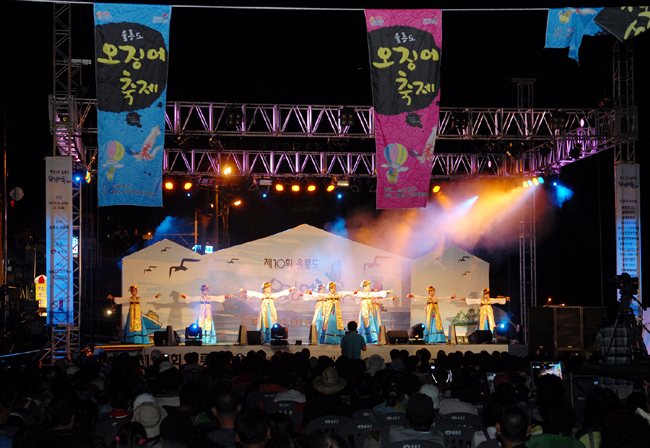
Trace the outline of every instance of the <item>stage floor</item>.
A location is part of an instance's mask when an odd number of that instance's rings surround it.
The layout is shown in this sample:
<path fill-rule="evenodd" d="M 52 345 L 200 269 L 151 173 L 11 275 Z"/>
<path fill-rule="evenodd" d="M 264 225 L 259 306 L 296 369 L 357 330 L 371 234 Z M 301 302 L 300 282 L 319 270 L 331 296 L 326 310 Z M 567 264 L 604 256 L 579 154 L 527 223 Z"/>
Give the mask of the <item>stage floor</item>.
<path fill-rule="evenodd" d="M 261 350 L 265 352 L 268 359 L 277 351 L 296 353 L 306 348 L 310 350 L 310 354 L 315 357 L 328 356 L 334 359 L 341 355 L 340 347 L 336 345 L 290 345 L 282 346 L 248 345 L 216 344 L 214 345 L 192 346 L 181 345 L 177 346 L 131 345 L 99 345 L 94 348 L 112 352 L 128 352 L 132 354 L 139 354 L 143 356 L 145 365 L 150 365 L 150 355 L 153 350 L 159 350 L 162 354 L 167 354 L 173 365 L 180 367 L 184 362 L 183 358 L 186 353 L 193 352 L 199 353 L 201 365 L 205 363 L 206 356 L 211 352 L 228 350 L 235 354 L 245 355 L 251 350 L 257 351 Z M 465 352 L 470 351 L 477 353 L 485 350 L 490 353 L 494 351 L 507 352 L 516 356 L 526 356 L 528 352 L 528 345 L 486 344 L 459 344 L 455 345 L 441 344 L 428 344 L 424 345 L 412 344 L 403 344 L 387 345 L 369 345 L 368 350 L 362 353 L 362 359 L 378 353 L 385 360 L 390 360 L 390 351 L 394 349 L 406 350 L 413 356 L 420 348 L 427 348 L 431 353 L 434 360 L 440 350 L 450 354 L 457 351 Z"/>

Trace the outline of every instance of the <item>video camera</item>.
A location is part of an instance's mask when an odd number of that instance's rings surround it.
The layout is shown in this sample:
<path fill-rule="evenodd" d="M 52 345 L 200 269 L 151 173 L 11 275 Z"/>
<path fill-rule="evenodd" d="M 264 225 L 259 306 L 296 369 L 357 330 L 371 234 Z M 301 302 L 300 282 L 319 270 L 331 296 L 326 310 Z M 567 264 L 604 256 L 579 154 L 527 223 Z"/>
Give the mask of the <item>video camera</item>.
<path fill-rule="evenodd" d="M 639 287 L 638 277 L 631 277 L 628 273 L 624 273 L 613 278 L 617 288 L 620 292 L 621 296 L 635 296 L 638 292 L 638 285 Z"/>

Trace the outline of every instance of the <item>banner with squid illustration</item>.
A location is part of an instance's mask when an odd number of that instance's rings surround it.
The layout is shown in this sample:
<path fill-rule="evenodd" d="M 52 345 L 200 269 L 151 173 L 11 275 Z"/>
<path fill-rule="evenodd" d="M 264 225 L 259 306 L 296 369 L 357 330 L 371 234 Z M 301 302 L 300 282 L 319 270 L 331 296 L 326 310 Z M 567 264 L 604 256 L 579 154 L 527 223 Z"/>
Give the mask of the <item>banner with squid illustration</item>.
<path fill-rule="evenodd" d="M 138 5 L 98 3 L 94 5 L 97 100 L 98 118 L 98 206 L 125 205 L 150 206 L 162 206 L 162 177 L 164 146 L 165 112 L 169 55 L 169 28 L 171 16 L 171 5 Z"/>
<path fill-rule="evenodd" d="M 441 10 L 365 10 L 368 35 L 373 101 L 375 112 L 375 129 L 377 164 L 377 209 L 389 209 L 425 207 L 428 199 L 432 164 L 439 119 L 439 113 L 441 37 Z"/>

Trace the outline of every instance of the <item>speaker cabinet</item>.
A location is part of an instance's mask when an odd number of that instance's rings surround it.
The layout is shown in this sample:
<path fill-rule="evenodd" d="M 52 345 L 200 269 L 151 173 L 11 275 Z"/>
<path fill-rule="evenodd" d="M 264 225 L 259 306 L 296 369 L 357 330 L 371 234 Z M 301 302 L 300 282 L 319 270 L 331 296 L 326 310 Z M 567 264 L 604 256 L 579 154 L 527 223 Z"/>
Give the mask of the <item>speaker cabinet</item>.
<path fill-rule="evenodd" d="M 551 351 L 562 350 L 579 350 L 593 348 L 596 334 L 599 326 L 605 316 L 605 309 L 598 307 L 536 307 L 529 310 L 528 334 L 529 338 L 529 349 L 532 353 L 539 349 L 543 349 Z"/>
<path fill-rule="evenodd" d="M 402 344 L 408 344 L 409 340 L 409 335 L 408 331 L 394 330 L 386 332 L 386 336 L 389 344 L 393 345 Z"/>
<path fill-rule="evenodd" d="M 471 344 L 487 344 L 492 343 L 493 335 L 492 331 L 488 330 L 478 330 L 468 335 L 468 342 Z"/>
<path fill-rule="evenodd" d="M 262 345 L 262 340 L 261 331 L 247 331 L 247 337 L 248 345 Z"/>

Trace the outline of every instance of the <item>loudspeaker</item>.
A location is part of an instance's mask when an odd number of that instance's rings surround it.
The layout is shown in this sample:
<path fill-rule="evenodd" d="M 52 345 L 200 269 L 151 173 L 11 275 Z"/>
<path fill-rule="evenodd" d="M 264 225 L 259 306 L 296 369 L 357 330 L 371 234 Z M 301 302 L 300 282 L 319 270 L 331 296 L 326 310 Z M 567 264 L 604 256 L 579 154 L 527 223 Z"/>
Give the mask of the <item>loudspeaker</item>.
<path fill-rule="evenodd" d="M 468 335 L 468 342 L 471 344 L 488 344 L 492 343 L 493 335 L 492 331 L 488 330 L 478 330 Z"/>
<path fill-rule="evenodd" d="M 153 334 L 154 345 L 157 346 L 163 346 L 167 345 L 166 343 L 167 337 L 167 333 L 164 329 L 163 331 L 155 331 Z"/>
<path fill-rule="evenodd" d="M 400 344 L 408 344 L 409 340 L 409 336 L 408 331 L 393 330 L 387 332 L 386 336 L 389 344 L 393 345 Z"/>
<path fill-rule="evenodd" d="M 180 336 L 174 331 L 172 326 L 167 326 L 166 329 L 166 345 L 171 346 L 178 346 L 180 343 Z"/>
<path fill-rule="evenodd" d="M 597 307 L 538 307 L 529 309 L 529 348 L 532 354 L 538 349 L 555 350 L 580 350 L 585 348 L 590 349 L 594 348 L 595 337 L 602 320 L 606 315 L 605 308 Z"/>
<path fill-rule="evenodd" d="M 247 337 L 248 345 L 262 345 L 262 340 L 261 331 L 247 331 Z"/>
<path fill-rule="evenodd" d="M 555 309 L 556 348 L 559 349 L 580 350 L 582 347 L 581 321 L 582 317 L 582 311 L 581 307 L 559 307 Z"/>

